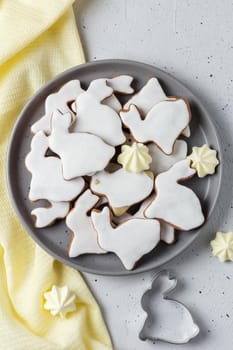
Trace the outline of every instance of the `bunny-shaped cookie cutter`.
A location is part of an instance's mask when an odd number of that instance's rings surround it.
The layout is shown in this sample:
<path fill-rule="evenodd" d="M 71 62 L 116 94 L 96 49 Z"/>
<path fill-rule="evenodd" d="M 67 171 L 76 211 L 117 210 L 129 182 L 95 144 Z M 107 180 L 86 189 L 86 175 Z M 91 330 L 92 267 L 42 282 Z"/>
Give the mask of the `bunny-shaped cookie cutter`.
<path fill-rule="evenodd" d="M 176 344 L 185 344 L 198 335 L 199 331 L 199 327 L 195 324 L 191 314 L 185 305 L 169 297 L 170 292 L 175 289 L 177 283 L 177 279 L 171 275 L 171 273 L 167 270 L 163 270 L 158 273 L 153 280 L 151 286 L 143 295 L 141 301 L 141 305 L 146 314 L 144 324 L 139 334 L 139 338 L 144 341 L 147 340 L 154 341 L 161 341 Z"/>

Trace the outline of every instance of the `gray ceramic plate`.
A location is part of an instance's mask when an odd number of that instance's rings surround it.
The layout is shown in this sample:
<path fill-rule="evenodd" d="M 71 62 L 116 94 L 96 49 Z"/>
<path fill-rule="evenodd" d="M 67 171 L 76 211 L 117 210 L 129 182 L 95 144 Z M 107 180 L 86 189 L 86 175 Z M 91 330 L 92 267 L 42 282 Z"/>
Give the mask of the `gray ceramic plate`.
<path fill-rule="evenodd" d="M 47 84 L 35 94 L 22 111 L 16 123 L 11 136 L 8 153 L 8 180 L 9 190 L 17 213 L 28 232 L 39 245 L 56 258 L 64 263 L 82 271 L 93 273 L 109 275 L 118 275 L 131 274 L 149 270 L 160 266 L 182 252 L 185 248 L 191 244 L 203 228 L 189 232 L 177 232 L 177 243 L 169 246 L 161 243 L 154 250 L 139 261 L 133 271 L 126 271 L 117 257 L 113 254 L 101 255 L 86 255 L 71 259 L 67 256 L 67 247 L 70 237 L 70 233 L 62 220 L 53 226 L 41 229 L 36 229 L 33 224 L 33 219 L 29 213 L 39 203 L 33 204 L 28 199 L 28 192 L 30 184 L 30 175 L 25 168 L 24 161 L 26 155 L 29 151 L 31 139 L 30 127 L 44 112 L 44 103 L 46 96 L 58 90 L 63 84 L 72 79 L 79 79 L 85 88 L 91 80 L 103 77 L 110 77 L 121 74 L 128 74 L 135 77 L 134 88 L 138 89 L 152 76 L 158 77 L 167 95 L 179 96 L 185 98 L 190 102 L 192 113 L 191 131 L 193 135 L 188 140 L 189 150 L 193 144 L 198 146 L 207 143 L 218 150 L 221 161 L 220 144 L 211 118 L 198 99 L 184 86 L 174 78 L 162 71 L 152 66 L 132 61 L 120 60 L 105 60 L 93 62 L 75 67 L 61 74 Z M 201 179 L 195 177 L 188 181 L 187 185 L 192 187 L 200 197 L 207 222 L 215 206 L 221 183 L 221 167 L 219 167 L 215 175 Z"/>

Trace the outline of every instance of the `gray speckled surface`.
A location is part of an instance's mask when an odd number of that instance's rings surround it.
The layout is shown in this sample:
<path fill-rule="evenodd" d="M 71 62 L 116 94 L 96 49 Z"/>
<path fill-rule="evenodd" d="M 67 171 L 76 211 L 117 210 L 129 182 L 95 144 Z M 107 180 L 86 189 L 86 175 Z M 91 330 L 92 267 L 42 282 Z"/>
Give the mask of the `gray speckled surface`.
<path fill-rule="evenodd" d="M 178 287 L 173 293 L 175 298 L 188 305 L 201 329 L 201 334 L 188 345 L 178 346 L 161 343 L 157 345 L 142 342 L 137 339 L 141 315 L 139 301 L 143 292 L 149 285 L 153 272 L 129 277 L 105 277 L 85 274 L 85 278 L 100 304 L 113 339 L 115 350 L 148 350 L 156 348 L 165 350 L 176 349 L 229 350 L 233 348 L 233 263 L 222 264 L 211 255 L 209 243 L 217 230 L 233 230 L 233 187 L 232 183 L 233 163 L 233 138 L 233 26 L 232 22 L 233 2 L 228 0 L 197 0 L 193 1 L 183 0 L 165 0 L 161 1 L 151 0 L 83 0 L 75 4 L 75 13 L 88 60 L 111 58 L 128 58 L 152 64 L 171 73 L 186 84 L 203 102 L 217 124 L 224 151 L 224 165 L 223 187 L 217 208 L 209 226 L 208 232 L 197 240 L 187 251 L 166 266 L 173 270 L 180 282 Z"/>

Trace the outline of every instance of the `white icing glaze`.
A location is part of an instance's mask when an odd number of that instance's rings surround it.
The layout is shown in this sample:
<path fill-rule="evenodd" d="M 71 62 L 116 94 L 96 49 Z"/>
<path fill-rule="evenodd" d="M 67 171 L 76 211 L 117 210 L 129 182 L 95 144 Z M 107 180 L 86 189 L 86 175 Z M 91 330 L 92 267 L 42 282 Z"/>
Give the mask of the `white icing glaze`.
<path fill-rule="evenodd" d="M 166 242 L 164 243 L 170 244 L 174 243 L 175 239 L 175 228 L 167 223 L 162 221 L 160 221 L 161 231 L 161 241 Z"/>
<path fill-rule="evenodd" d="M 136 140 L 143 143 L 151 141 L 158 145 L 164 153 L 171 154 L 173 149 L 174 142 L 189 123 L 190 117 L 189 109 L 187 103 L 181 99 L 171 101 L 163 101 L 155 105 L 146 116 L 144 120 L 142 120 L 138 110 L 134 105 L 131 105 L 129 111 L 125 112 L 120 112 L 120 115 L 124 124 L 128 127 Z"/>
<path fill-rule="evenodd" d="M 134 218 L 140 218 L 135 215 L 137 214 L 131 215 L 130 213 L 126 212 L 124 214 L 120 216 L 116 216 L 114 215 L 112 220 L 114 224 L 117 224 L 118 225 L 127 220 Z"/>
<path fill-rule="evenodd" d="M 150 110 L 153 106 L 162 101 L 168 100 L 170 101 L 175 100 L 175 97 L 167 97 L 158 81 L 158 79 L 154 77 L 154 78 L 149 79 L 147 83 L 143 86 L 139 92 L 129 99 L 122 109 L 126 110 L 129 109 L 131 104 L 135 105 L 140 111 L 141 115 L 145 116 Z M 186 137 L 190 137 L 191 133 L 189 125 L 182 131 L 182 135 Z"/>
<path fill-rule="evenodd" d="M 107 83 L 107 79 L 105 78 L 101 78 L 99 79 L 93 80 L 89 85 L 88 89 L 85 91 L 85 95 L 91 95 L 94 99 L 100 103 L 101 102 L 108 97 L 112 95 L 114 91 L 113 90 Z"/>
<path fill-rule="evenodd" d="M 114 92 L 118 93 L 127 94 L 131 94 L 135 91 L 134 90 L 131 86 L 132 80 L 133 82 L 133 77 L 128 75 L 121 75 L 111 78 L 107 78 L 107 85 L 108 85 L 112 88 Z"/>
<path fill-rule="evenodd" d="M 169 100 L 172 98 L 167 97 L 162 88 L 157 78 L 153 77 L 153 78 L 149 79 L 147 83 L 140 89 L 138 93 L 131 97 L 123 107 L 124 110 L 128 110 L 132 104 L 136 106 L 140 111 L 141 115 L 146 115 L 150 110 L 153 106 L 162 101 Z"/>
<path fill-rule="evenodd" d="M 152 196 L 151 196 L 147 198 L 142 202 L 142 203 L 138 211 L 134 214 L 133 215 L 128 212 L 124 213 L 123 215 L 118 217 L 116 216 L 113 217 L 113 219 L 114 223 L 118 225 L 125 221 L 134 218 L 132 219 L 138 218 L 143 219 L 145 218 L 144 213 L 144 211 L 149 204 L 150 204 L 152 200 Z"/>
<path fill-rule="evenodd" d="M 97 234 L 92 224 L 91 216 L 87 216 L 88 211 L 92 209 L 97 202 L 101 199 L 97 196 L 92 194 L 88 188 L 76 201 L 74 207 L 68 215 L 66 219 L 66 223 L 68 227 L 72 230 L 73 236 L 70 242 L 69 249 L 69 257 L 76 257 L 80 255 L 88 253 L 102 254 L 107 252 L 101 249 L 97 241 Z"/>
<path fill-rule="evenodd" d="M 187 144 L 185 141 L 181 140 L 176 140 L 175 144 L 174 145 L 173 151 L 171 155 L 167 155 L 162 152 L 154 143 L 150 143 L 148 146 L 149 150 L 149 153 L 152 158 L 152 162 L 150 165 L 150 169 L 154 174 L 158 174 L 162 172 L 166 171 L 173 165 L 177 162 L 181 160 L 186 158 L 187 154 Z"/>
<path fill-rule="evenodd" d="M 102 104 L 106 105 L 111 108 L 116 112 L 119 112 L 121 110 L 122 106 L 120 102 L 117 97 L 113 94 L 102 101 Z"/>
<path fill-rule="evenodd" d="M 191 131 L 189 125 L 183 130 L 182 135 L 188 138 L 191 136 Z"/>
<path fill-rule="evenodd" d="M 155 180 L 155 188 L 156 196 L 155 198 L 145 211 L 145 216 L 148 218 L 154 218 L 161 219 L 182 230 L 190 230 L 201 225 L 204 221 L 204 218 L 199 200 L 195 193 L 190 189 L 178 183 L 180 181 L 194 175 L 195 171 L 189 167 L 189 161 L 186 159 L 177 163 L 167 171 L 158 175 Z"/>
<path fill-rule="evenodd" d="M 40 228 L 48 226 L 54 223 L 55 220 L 64 218 L 67 214 L 70 208 L 70 203 L 68 202 L 56 202 L 50 201 L 50 206 L 46 207 L 42 207 L 36 208 L 31 211 L 31 215 L 35 216 L 36 218 L 35 227 Z"/>
<path fill-rule="evenodd" d="M 134 92 L 134 90 L 131 86 L 132 80 L 133 82 L 133 77 L 126 75 L 121 75 L 113 78 L 106 79 L 108 85 L 112 88 L 114 92 L 119 93 L 126 94 L 130 94 Z M 118 98 L 113 94 L 112 95 L 103 100 L 102 103 L 112 108 L 114 111 L 119 112 L 122 108 L 122 106 Z"/>
<path fill-rule="evenodd" d="M 170 244 L 174 242 L 174 239 L 175 231 L 174 227 L 164 222 L 161 222 L 160 220 L 160 228 L 161 232 L 160 236 L 160 240 L 168 244 Z M 132 216 L 135 218 L 145 218 L 144 211 L 145 213 L 145 210 L 151 202 L 155 197 L 155 194 L 152 194 L 151 196 L 144 200 L 138 211 Z"/>
<path fill-rule="evenodd" d="M 32 175 L 29 194 L 29 199 L 33 201 L 41 199 L 46 199 L 50 201 L 55 201 L 59 202 L 64 201 L 70 201 L 80 194 L 85 184 L 83 178 L 78 178 L 71 181 L 67 181 L 63 179 L 61 159 L 53 156 L 45 157 L 46 152 L 49 147 L 48 143 L 48 139 L 43 132 L 39 132 L 32 137 L 31 150 L 25 160 L 26 167 L 30 171 Z"/>
<path fill-rule="evenodd" d="M 76 112 L 76 105 L 75 100 L 71 105 L 70 107 L 72 112 L 74 112 L 76 115 L 77 110 Z M 76 122 L 76 118 L 75 116 L 75 120 Z"/>
<path fill-rule="evenodd" d="M 141 205 L 139 209 L 135 214 L 131 215 L 131 214 L 127 212 L 123 215 L 118 217 L 114 215 L 113 219 L 114 223 L 118 225 L 127 220 L 132 219 L 138 218 L 145 219 L 144 212 L 145 210 L 155 197 L 155 194 L 152 194 L 152 195 L 144 200 Z M 175 231 L 174 227 L 166 223 L 161 221 L 160 223 L 161 231 L 161 235 L 160 239 L 166 243 L 169 244 L 173 243 L 175 238 Z"/>
<path fill-rule="evenodd" d="M 145 199 L 142 203 L 139 209 L 133 216 L 135 218 L 145 218 L 144 212 L 146 208 L 149 204 L 150 202 L 151 204 L 152 199 L 154 196 L 154 194 L 152 194 L 152 195 Z"/>
<path fill-rule="evenodd" d="M 86 133 L 70 133 L 68 129 L 71 123 L 71 114 L 67 113 L 64 115 L 60 115 L 59 111 L 53 112 L 52 123 L 52 131 L 49 137 L 49 145 L 52 151 L 59 155 L 62 161 L 63 175 L 66 180 L 68 180 L 79 176 L 83 176 L 104 169 L 114 155 L 115 151 L 114 147 L 108 145 L 97 136 Z"/>
<path fill-rule="evenodd" d="M 46 301 L 45 301 L 44 305 L 44 309 L 50 311 L 50 312 L 52 316 L 56 316 L 58 315 L 62 318 L 66 317 L 66 314 L 72 312 L 76 310 L 76 305 L 75 303 L 76 299 L 76 295 L 66 286 L 60 287 L 53 285 L 51 290 L 43 294 Z"/>
<path fill-rule="evenodd" d="M 58 92 L 51 94 L 46 98 L 45 105 L 45 115 L 42 117 L 32 125 L 31 130 L 33 133 L 37 133 L 39 131 L 43 131 L 48 134 L 50 133 L 51 129 L 51 120 L 52 114 L 55 110 L 59 110 L 62 113 L 66 113 L 70 111 L 68 103 L 75 100 L 80 94 L 84 92 L 80 85 L 80 80 L 71 80 L 64 85 Z"/>
<path fill-rule="evenodd" d="M 108 199 L 110 206 L 116 208 L 125 206 L 129 206 L 138 202 L 149 196 L 153 188 L 153 181 L 145 172 L 139 173 L 132 173 L 127 171 L 122 168 L 118 170 L 113 173 L 108 173 L 104 171 L 98 173 L 93 176 L 90 186 L 93 191 L 98 194 L 106 196 Z"/>
<path fill-rule="evenodd" d="M 110 222 L 111 221 L 109 208 L 105 207 L 101 212 L 92 211 L 91 216 L 94 226 L 98 234 L 98 241 L 101 247 L 107 251 L 113 252 L 119 257 L 126 269 L 131 270 L 139 259 L 144 255 L 151 251 L 158 243 L 160 239 L 160 225 L 157 220 L 135 219 L 128 220 L 117 227 L 113 228 Z"/>
<path fill-rule="evenodd" d="M 114 146 L 124 143 L 125 137 L 123 133 L 122 128 L 121 122 L 119 116 L 113 109 L 106 105 L 100 102 L 108 97 L 113 94 L 113 89 L 106 84 L 106 79 L 97 79 L 90 84 L 88 90 L 77 97 L 76 102 L 77 120 L 73 127 L 73 131 L 78 132 L 84 132 L 91 133 L 100 137 L 107 143 Z"/>

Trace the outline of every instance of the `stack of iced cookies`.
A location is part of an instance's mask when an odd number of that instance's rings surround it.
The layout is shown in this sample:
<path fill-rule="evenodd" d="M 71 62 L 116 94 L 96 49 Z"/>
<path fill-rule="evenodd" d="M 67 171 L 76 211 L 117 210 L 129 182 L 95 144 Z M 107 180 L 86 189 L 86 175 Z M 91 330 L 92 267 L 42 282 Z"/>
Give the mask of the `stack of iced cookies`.
<path fill-rule="evenodd" d="M 170 244 L 175 242 L 175 230 L 189 231 L 203 224 L 204 218 L 200 202 L 194 191 L 179 183 L 193 176 L 197 170 L 192 168 L 192 162 L 187 157 L 187 144 L 184 138 L 190 136 L 189 126 L 191 114 L 188 102 L 181 98 L 166 96 L 156 77 L 152 77 L 135 95 L 132 87 L 133 77 L 126 75 L 121 75 L 116 77 L 97 79 L 91 82 L 85 91 L 78 80 L 69 81 L 56 93 L 49 95 L 45 102 L 45 115 L 32 125 L 31 130 L 33 134 L 30 153 L 26 156 L 26 166 L 31 175 L 29 197 L 31 201 L 45 200 L 49 201 L 49 206 L 36 208 L 31 213 L 36 218 L 35 227 L 44 227 L 54 224 L 57 219 L 64 219 L 72 234 L 68 248 L 68 257 L 73 258 L 83 254 L 104 254 L 111 252 L 117 255 L 126 269 L 132 269 L 140 258 L 154 249 L 160 241 Z M 122 106 L 120 94 L 129 100 Z"/>

